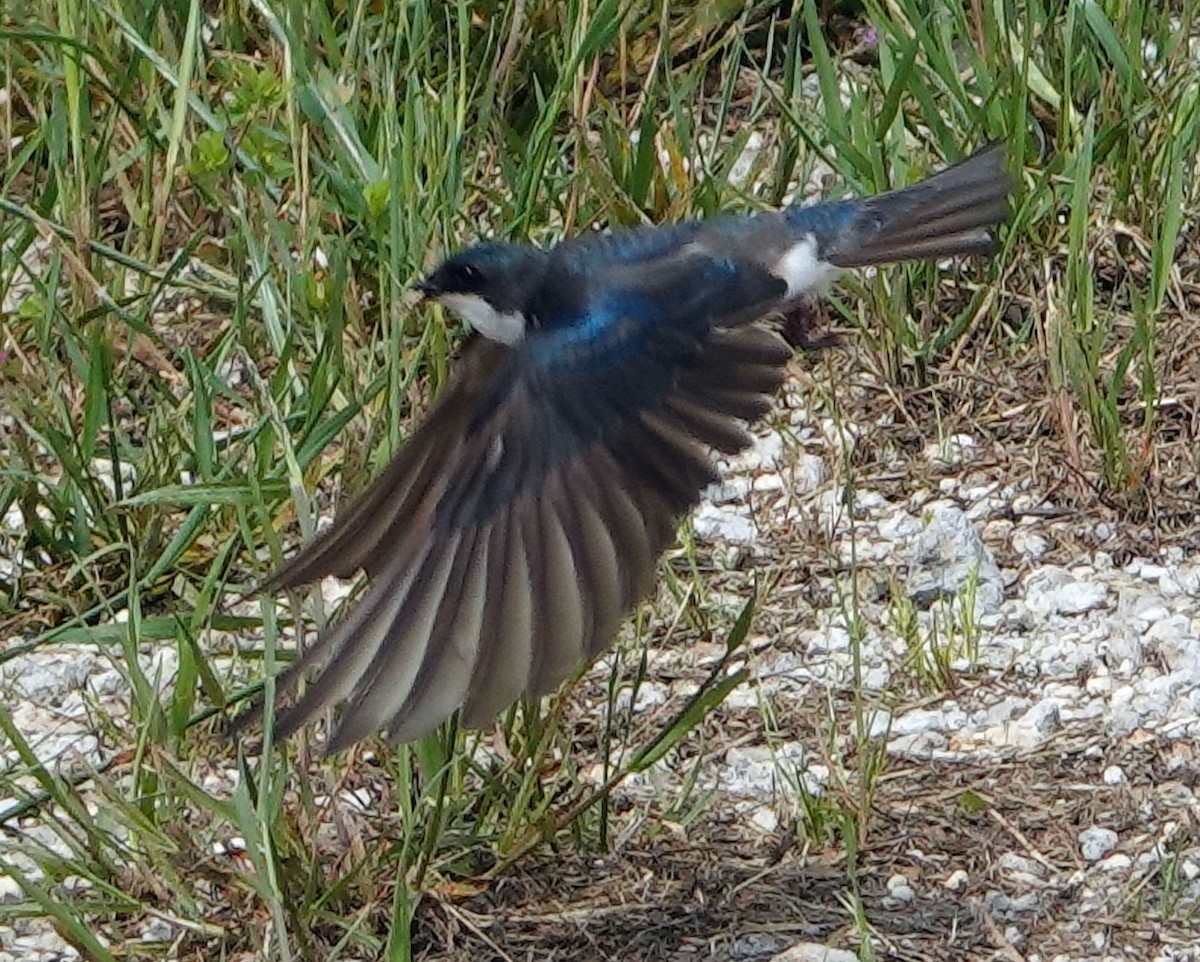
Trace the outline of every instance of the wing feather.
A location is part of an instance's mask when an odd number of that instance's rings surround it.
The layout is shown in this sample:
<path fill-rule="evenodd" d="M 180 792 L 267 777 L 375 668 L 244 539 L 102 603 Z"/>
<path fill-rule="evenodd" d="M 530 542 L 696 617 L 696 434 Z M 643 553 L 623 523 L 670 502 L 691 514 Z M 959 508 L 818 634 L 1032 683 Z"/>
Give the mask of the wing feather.
<path fill-rule="evenodd" d="M 381 605 L 372 617 L 358 628 L 359 635 L 374 638 L 375 656 L 358 678 L 346 710 L 329 743 L 329 751 L 337 751 L 382 728 L 407 700 L 430 652 L 432 632 L 463 537 L 462 532 L 454 532 L 436 541 L 402 605 Z"/>
<path fill-rule="evenodd" d="M 738 423 L 698 402 L 695 398 L 684 395 L 676 395 L 667 399 L 665 405 L 670 416 L 699 441 L 725 454 L 733 454 L 742 450 L 751 442 L 748 434 Z"/>
<path fill-rule="evenodd" d="M 583 584 L 587 585 L 591 612 L 591 640 L 584 644 L 589 658 L 610 643 L 624 615 L 648 589 L 656 558 L 654 543 L 645 521 L 625 489 L 626 482 L 607 452 L 597 449 L 571 469 L 571 490 L 577 494 L 572 503 L 577 513 L 580 535 L 577 554 Z"/>
<path fill-rule="evenodd" d="M 388 569 L 368 590 L 365 595 L 332 630 L 328 632 L 284 673 L 277 686 L 281 694 L 288 692 L 311 667 L 320 666 L 320 673 L 297 702 L 280 715 L 276 723 L 277 734 L 284 739 L 320 712 L 350 695 L 378 656 L 385 637 L 385 630 L 404 608 L 417 574 L 435 546 L 427 539 L 416 553 L 399 552 Z"/>
<path fill-rule="evenodd" d="M 539 603 L 532 669 L 529 687 L 530 694 L 539 696 L 555 689 L 582 662 L 586 648 L 585 616 L 582 581 L 564 519 L 566 496 L 561 473 L 548 480 L 542 500 L 541 559 L 538 568 L 539 591 L 535 595 Z"/>
<path fill-rule="evenodd" d="M 424 663 L 403 705 L 386 724 L 389 739 L 397 744 L 422 736 L 434 728 L 460 705 L 468 691 L 483 643 L 482 634 L 488 597 L 488 560 L 491 543 L 491 526 L 486 525 L 474 531 L 459 547 L 453 573 L 447 583 L 431 633 L 433 639 L 444 639 L 444 643 L 427 646 Z"/>
<path fill-rule="evenodd" d="M 464 720 L 469 727 L 486 723 L 519 697 L 528 685 L 531 664 L 534 597 L 528 550 L 531 541 L 530 528 L 536 519 L 530 500 L 526 498 L 519 502 L 509 514 L 507 535 L 498 554 L 502 558 L 499 576 L 499 597 L 484 637 L 485 646 L 465 701 Z"/>

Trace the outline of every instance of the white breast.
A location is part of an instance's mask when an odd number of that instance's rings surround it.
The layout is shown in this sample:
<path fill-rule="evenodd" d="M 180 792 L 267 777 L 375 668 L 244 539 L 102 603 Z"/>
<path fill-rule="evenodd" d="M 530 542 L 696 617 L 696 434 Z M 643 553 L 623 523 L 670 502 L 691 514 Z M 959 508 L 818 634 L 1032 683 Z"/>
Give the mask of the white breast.
<path fill-rule="evenodd" d="M 817 243 L 813 235 L 808 234 L 798 243 L 787 250 L 775 265 L 773 272 L 787 284 L 787 297 L 794 297 L 806 291 L 823 293 L 841 272 L 839 268 L 817 257 Z"/>
<path fill-rule="evenodd" d="M 455 293 L 439 295 L 438 301 L 458 314 L 482 335 L 492 340 L 509 345 L 514 345 L 522 340 L 526 329 L 526 319 L 521 312 L 501 313 L 497 312 L 483 299 L 475 295 Z"/>

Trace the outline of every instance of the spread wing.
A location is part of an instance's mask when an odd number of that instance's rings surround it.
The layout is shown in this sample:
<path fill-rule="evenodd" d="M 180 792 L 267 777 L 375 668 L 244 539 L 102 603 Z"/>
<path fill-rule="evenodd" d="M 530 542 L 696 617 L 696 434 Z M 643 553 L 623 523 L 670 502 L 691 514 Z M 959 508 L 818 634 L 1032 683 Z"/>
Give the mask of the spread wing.
<path fill-rule="evenodd" d="M 478 338 L 467 346 L 456 378 L 392 464 L 323 535 L 283 566 L 267 585 L 287 588 L 330 573 L 346 576 L 364 567 L 371 583 L 361 599 L 280 680 L 281 693 L 313 667 L 318 674 L 297 702 L 278 717 L 279 736 L 285 737 L 332 703 L 347 702 L 329 750 L 338 750 L 381 728 L 397 743 L 421 737 L 461 707 L 467 726 L 484 725 L 522 693 L 544 694 L 610 644 L 622 619 L 650 587 L 657 559 L 673 538 L 677 520 L 716 476 L 709 448 L 734 453 L 749 441 L 739 424 L 763 415 L 782 379 L 789 350 L 777 336 L 751 322 L 782 297 L 784 283 L 753 264 L 736 265 L 693 246 L 649 264 L 622 266 L 605 278 L 603 299 L 569 325 L 535 331 L 513 349 Z"/>

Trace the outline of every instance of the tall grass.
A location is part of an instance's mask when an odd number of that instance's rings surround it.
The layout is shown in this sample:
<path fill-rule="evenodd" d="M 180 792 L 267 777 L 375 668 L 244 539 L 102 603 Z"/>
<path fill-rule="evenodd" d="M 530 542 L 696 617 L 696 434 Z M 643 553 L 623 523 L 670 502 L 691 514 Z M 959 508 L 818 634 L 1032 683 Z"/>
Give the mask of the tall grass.
<path fill-rule="evenodd" d="M 572 692 L 508 713 L 494 753 L 452 727 L 412 748 L 316 761 L 305 738 L 246 757 L 224 741 L 214 715 L 243 698 L 297 635 L 296 619 L 325 615 L 229 600 L 312 530 L 334 491 L 351 492 L 380 470 L 445 377 L 460 332 L 454 319 L 414 304 L 408 285 L 445 251 L 488 234 L 550 243 L 564 232 L 762 207 L 804 190 L 819 159 L 852 191 L 907 184 L 991 138 L 1009 141 L 1023 184 L 1002 255 L 963 279 L 969 297 L 937 324 L 915 319 L 914 305 L 935 302 L 939 273 L 924 264 L 874 275 L 836 303 L 897 379 L 955 347 L 985 319 L 1015 305 L 1025 322 L 990 334 L 995 351 L 1043 350 L 1049 379 L 1062 396 L 1062 432 L 1080 422 L 1111 490 L 1139 482 L 1137 450 L 1155 430 L 1155 327 L 1171 301 L 1184 225 L 1197 203 L 1196 3 L 1119 5 L 1090 2 L 701 4 L 678 13 L 665 4 L 531 0 L 525 4 L 268 0 L 165 3 L 21 0 L 0 10 L 0 152 L 0 351 L 0 514 L 13 522 L 0 535 L 12 563 L 0 573 L 0 626 L 21 638 L 0 660 L 39 650 L 101 650 L 124 675 L 129 713 L 96 703 L 102 750 L 82 771 L 49 764 L 0 704 L 10 763 L 0 779 L 8 826 L 39 824 L 0 865 L 25 894 L 0 915 L 45 914 L 87 958 L 119 958 L 151 918 L 168 920 L 179 957 L 412 958 L 423 936 L 413 923 L 422 894 L 456 892 L 541 846 L 603 847 L 610 837 L 609 789 L 681 745 L 735 684 L 750 615 L 715 625 L 730 650 L 693 701 L 660 730 L 616 713 L 585 746 L 566 719 Z M 875 32 L 878 66 L 847 61 L 846 11 Z M 638 641 L 655 618 L 644 611 L 614 666 L 612 689 L 638 676 Z M 692 625 L 707 619 L 697 567 L 683 563 L 678 595 Z M 608 759 L 599 788 L 580 773 L 590 757 Z M 1123 417 L 1131 383 L 1142 413 Z M 748 179 L 730 181 L 737 162 L 751 163 Z M 766 146 L 743 157 L 753 131 Z"/>

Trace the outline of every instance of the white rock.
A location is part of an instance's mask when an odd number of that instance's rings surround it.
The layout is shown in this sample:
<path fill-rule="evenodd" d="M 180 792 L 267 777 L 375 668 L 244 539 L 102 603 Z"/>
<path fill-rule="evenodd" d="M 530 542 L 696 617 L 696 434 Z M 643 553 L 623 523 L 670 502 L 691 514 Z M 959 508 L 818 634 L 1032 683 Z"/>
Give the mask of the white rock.
<path fill-rule="evenodd" d="M 669 697 L 669 689 L 663 684 L 652 681 L 643 681 L 638 687 L 635 697 L 629 688 L 622 688 L 617 694 L 615 701 L 615 709 L 622 712 L 632 709 L 633 713 L 643 712 L 666 703 Z"/>
<path fill-rule="evenodd" d="M 96 695 L 103 698 L 111 698 L 126 690 L 126 683 L 119 672 L 114 669 L 105 669 L 89 677 L 89 689 Z"/>
<path fill-rule="evenodd" d="M 892 734 L 896 736 L 911 735 L 926 732 L 944 732 L 948 730 L 946 716 L 943 711 L 936 709 L 930 710 L 916 710 L 908 712 L 893 720 L 891 727 Z"/>
<path fill-rule="evenodd" d="M 1004 545 L 1008 544 L 1013 527 L 1013 523 L 1006 519 L 993 519 L 984 522 L 982 527 L 981 536 L 985 543 Z"/>
<path fill-rule="evenodd" d="M 1101 871 L 1110 872 L 1128 871 L 1132 866 L 1133 862 L 1130 857 L 1121 853 L 1115 853 L 1101 860 L 1096 864 Z"/>
<path fill-rule="evenodd" d="M 778 815 L 772 807 L 765 805 L 759 805 L 754 807 L 750 817 L 750 822 L 754 827 L 767 834 L 773 833 L 778 829 L 780 821 Z"/>
<path fill-rule="evenodd" d="M 911 882 L 906 876 L 897 873 L 892 875 L 887 882 L 887 889 L 890 897 L 897 903 L 904 903 L 911 902 L 915 897 L 915 893 L 911 886 Z"/>
<path fill-rule="evenodd" d="M 722 505 L 702 504 L 695 513 L 693 519 L 693 529 L 698 538 L 705 541 L 745 545 L 753 545 L 758 539 L 757 527 L 744 506 L 737 509 Z"/>
<path fill-rule="evenodd" d="M 1033 749 L 1040 745 L 1044 738 L 1035 729 L 1027 725 L 1015 724 L 992 725 L 981 731 L 981 737 L 984 742 L 997 748 L 1009 748 L 1021 750 L 1028 750 Z"/>
<path fill-rule="evenodd" d="M 758 131 L 753 131 L 747 138 L 744 148 L 729 169 L 728 179 L 729 183 L 741 187 L 748 186 L 763 147 L 763 135 Z"/>
<path fill-rule="evenodd" d="M 965 501 L 987 509 L 990 512 L 1002 506 L 1004 503 L 992 497 L 1000 488 L 1000 483 L 996 481 L 986 481 L 982 483 L 962 487 L 960 495 Z"/>
<path fill-rule="evenodd" d="M 1062 590 L 1058 598 L 1058 611 L 1062 614 L 1081 614 L 1103 606 L 1109 595 L 1109 590 L 1102 584 L 1089 584 L 1085 582 L 1076 582 Z"/>
<path fill-rule="evenodd" d="M 804 942 L 794 945 L 785 951 L 772 957 L 770 962 L 858 962 L 858 956 L 853 952 L 829 947 L 819 943 Z"/>
<path fill-rule="evenodd" d="M 353 593 L 355 585 L 354 579 L 344 579 L 331 576 L 322 579 L 318 586 L 323 600 L 330 610 L 334 609 Z"/>
<path fill-rule="evenodd" d="M 939 598 L 954 597 L 973 580 L 975 589 L 976 617 L 998 609 L 1004 595 L 1004 582 L 994 558 L 967 517 L 956 504 L 945 502 L 931 507 L 928 524 L 910 547 L 910 571 L 906 587 L 907 592 L 919 608 L 927 608 Z"/>
<path fill-rule="evenodd" d="M 964 870 L 958 869 L 954 871 L 944 880 L 943 885 L 947 890 L 954 892 L 960 891 L 966 887 L 969 881 L 969 874 Z"/>
<path fill-rule="evenodd" d="M 1135 694 L 1129 706 L 1145 719 L 1161 720 L 1169 715 L 1172 704 L 1180 692 L 1192 689 L 1190 676 L 1179 672 L 1171 672 L 1167 674 L 1159 674 L 1146 667 L 1134 685 Z"/>
<path fill-rule="evenodd" d="M 160 693 L 168 692 L 178 670 L 179 658 L 177 649 L 161 646 L 154 649 L 148 659 L 140 659 L 143 663 L 143 670 L 148 680 L 153 684 Z"/>
<path fill-rule="evenodd" d="M 172 941 L 174 937 L 174 930 L 171 924 L 160 918 L 152 918 L 142 930 L 141 935 L 141 941 L 148 943 L 166 943 Z"/>
<path fill-rule="evenodd" d="M 704 490 L 702 496 L 703 500 L 714 505 L 720 505 L 743 502 L 750 487 L 750 483 L 746 478 L 734 476 L 717 481 Z"/>
<path fill-rule="evenodd" d="M 1021 928 L 1015 925 L 1008 925 L 1005 930 L 1005 938 L 1008 943 L 1013 946 L 1020 946 L 1025 940 L 1025 935 Z"/>
<path fill-rule="evenodd" d="M 806 789 L 815 794 L 821 790 L 815 779 L 806 778 L 807 749 L 802 742 L 790 742 L 775 746 L 756 746 L 728 749 L 719 768 L 719 776 L 723 789 L 733 796 L 757 799 L 771 798 L 777 791 L 792 795 L 797 778 L 803 779 Z"/>
<path fill-rule="evenodd" d="M 1139 576 L 1144 580 L 1157 582 L 1170 575 L 1169 569 L 1159 565 L 1147 563 L 1142 563 L 1140 567 Z"/>
<path fill-rule="evenodd" d="M 1058 700 L 1053 698 L 1044 698 L 1029 709 L 1021 718 L 1018 723 L 1029 726 L 1040 734 L 1047 735 L 1062 729 L 1062 720 L 1061 716 L 1062 706 Z"/>
<path fill-rule="evenodd" d="M 867 668 L 862 674 L 862 688 L 868 691 L 879 692 L 887 690 L 891 676 L 891 670 L 886 666 L 881 665 Z"/>
<path fill-rule="evenodd" d="M 1039 910 L 1041 906 L 1039 895 L 1035 892 L 1029 892 L 1014 898 L 998 891 L 993 890 L 986 893 L 984 900 L 985 905 L 996 915 L 1007 918 L 1015 915 L 1029 913 Z"/>
<path fill-rule="evenodd" d="M 1006 604 L 1002 613 L 1002 625 L 1010 631 L 1020 633 L 1030 632 L 1036 627 L 1038 620 L 1021 599 Z"/>
<path fill-rule="evenodd" d="M 879 512 L 890 507 L 890 502 L 879 491 L 867 488 L 855 490 L 853 497 L 853 506 L 857 516 L 863 516 L 871 512 Z"/>
<path fill-rule="evenodd" d="M 831 772 L 827 766 L 817 763 L 810 763 L 806 768 L 804 774 L 805 785 L 806 789 L 815 794 L 814 789 L 824 789 L 829 783 Z"/>
<path fill-rule="evenodd" d="M 784 449 L 783 437 L 780 433 L 773 431 L 767 434 L 755 437 L 752 446 L 732 460 L 735 472 L 739 469 L 755 471 L 765 468 L 774 468 L 777 463 L 781 461 Z"/>
<path fill-rule="evenodd" d="M 1181 592 L 1194 597 L 1200 594 L 1200 562 L 1190 562 L 1185 564 L 1180 564 L 1175 573 L 1175 577 L 1180 587 Z"/>
<path fill-rule="evenodd" d="M 378 801 L 370 789 L 363 787 L 355 789 L 344 789 L 338 796 L 339 800 L 346 809 L 363 813 L 370 812 Z"/>
<path fill-rule="evenodd" d="M 84 687 L 90 674 L 100 671 L 105 667 L 94 650 L 81 646 L 68 651 L 41 650 L 15 657 L 0 667 L 0 684 L 10 687 L 26 699 L 46 705 L 54 705 L 67 693 Z"/>
<path fill-rule="evenodd" d="M 1088 862 L 1096 862 L 1108 855 L 1118 844 L 1119 838 L 1116 832 L 1096 825 L 1081 832 L 1078 837 L 1082 857 Z"/>
<path fill-rule="evenodd" d="M 1156 622 L 1150 626 L 1146 633 L 1147 640 L 1151 641 L 1168 668 L 1175 672 L 1180 672 L 1193 682 L 1200 682 L 1200 639 L 1192 631 L 1190 618 L 1183 614 L 1175 614 Z"/>
<path fill-rule="evenodd" d="M 890 733 L 892 721 L 892 716 L 887 710 L 882 708 L 877 710 L 870 716 L 869 723 L 869 736 L 872 738 L 879 738 Z M 3 811 L 3 806 L 0 806 L 0 811 Z"/>
<path fill-rule="evenodd" d="M 45 960 L 45 962 L 72 962 L 80 957 L 79 952 L 52 929 L 46 928 L 31 934 L 19 936 L 10 947 L 15 957 L 26 962 L 34 960 Z M 92 931 L 103 943 L 106 941 L 100 933 Z"/>
<path fill-rule="evenodd" d="M 1160 593 L 1149 588 L 1123 586 L 1118 593 L 1117 611 L 1119 615 L 1131 622 L 1134 629 L 1139 632 L 1145 631 L 1153 622 L 1169 617 L 1170 611 Z"/>
<path fill-rule="evenodd" d="M 805 495 L 814 492 L 827 479 L 827 470 L 823 459 L 815 455 L 805 453 L 798 456 L 790 471 L 790 488 L 795 495 Z"/>
<path fill-rule="evenodd" d="M 54 766 L 63 762 L 69 763 L 81 757 L 89 765 L 98 765 L 102 763 L 99 752 L 99 742 L 95 734 L 79 719 L 64 717 L 56 711 L 44 708 L 34 703 L 19 704 L 11 715 L 16 728 L 24 733 L 39 761 L 46 765 Z"/>
<path fill-rule="evenodd" d="M 808 634 L 808 652 L 816 654 L 841 651 L 848 651 L 850 647 L 850 632 L 844 627 L 837 624 L 831 624 L 822 631 L 815 631 Z"/>
<path fill-rule="evenodd" d="M 956 434 L 939 440 L 928 443 L 923 450 L 923 455 L 928 461 L 949 466 L 957 466 L 972 458 L 978 445 L 975 439 L 968 435 L 962 434 Z"/>
<path fill-rule="evenodd" d="M 1114 765 L 1110 765 L 1103 771 L 1103 780 L 1106 785 L 1114 786 L 1126 783 L 1128 780 L 1124 771 L 1120 766 Z"/>
<path fill-rule="evenodd" d="M 1138 712 L 1128 708 L 1115 708 L 1110 710 L 1106 718 L 1106 728 L 1112 734 L 1119 737 L 1127 736 L 1139 728 L 1141 724 L 1141 717 Z"/>
<path fill-rule="evenodd" d="M 728 946 L 729 959 L 745 959 L 758 960 L 767 958 L 769 953 L 773 955 L 779 951 L 789 940 L 769 932 L 749 931 L 734 936 Z"/>
<path fill-rule="evenodd" d="M 1011 539 L 1012 549 L 1026 559 L 1034 561 L 1041 559 L 1049 550 L 1050 544 L 1047 538 L 1028 527 L 1023 526 L 1017 528 L 1013 533 Z"/>
<path fill-rule="evenodd" d="M 1190 623 L 1190 619 L 1187 615 L 1181 614 L 1165 615 L 1148 626 L 1147 633 L 1149 639 L 1157 642 L 1170 641 L 1175 642 L 1179 641 L 1190 642 L 1190 652 L 1194 657 L 1200 643 L 1200 639 L 1188 638 Z"/>
<path fill-rule="evenodd" d="M 1030 704 L 1028 699 L 1017 696 L 1009 696 L 987 709 L 986 717 L 991 723 L 996 724 L 1008 721 L 1027 710 Z"/>
<path fill-rule="evenodd" d="M 751 488 L 754 492 L 762 493 L 779 491 L 784 488 L 784 481 L 778 473 L 771 472 L 760 475 L 754 478 Z"/>
<path fill-rule="evenodd" d="M 1019 872 L 1025 875 L 1039 876 L 1044 873 L 1043 867 L 1031 859 L 1014 852 L 1003 852 L 996 862 L 997 867 L 1007 873 Z"/>
<path fill-rule="evenodd" d="M 1025 603 L 1031 612 L 1044 618 L 1056 614 L 1070 615 L 1079 614 L 1103 606 L 1107 597 L 1107 589 L 1104 584 L 1079 580 L 1068 571 L 1058 566 L 1046 566 L 1034 572 L 1026 581 Z"/>
<path fill-rule="evenodd" d="M 98 458 L 91 462 L 92 475 L 108 492 L 110 496 L 116 496 L 116 489 L 112 461 L 108 459 Z M 123 461 L 118 463 L 118 469 L 122 484 L 123 492 L 128 493 L 136 479 L 134 465 Z"/>
<path fill-rule="evenodd" d="M 939 732 L 925 731 L 893 738 L 888 742 L 887 751 L 891 754 L 909 758 L 922 759 L 929 759 L 937 752 L 946 748 L 948 743 L 947 738 Z"/>
<path fill-rule="evenodd" d="M 877 527 L 878 538 L 889 543 L 899 542 L 911 538 L 920 533 L 923 526 L 919 518 L 902 509 L 898 509 L 878 522 Z"/>

